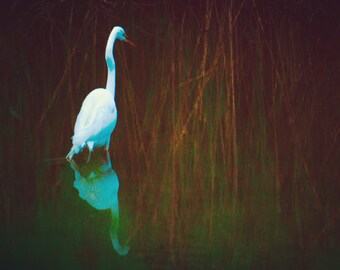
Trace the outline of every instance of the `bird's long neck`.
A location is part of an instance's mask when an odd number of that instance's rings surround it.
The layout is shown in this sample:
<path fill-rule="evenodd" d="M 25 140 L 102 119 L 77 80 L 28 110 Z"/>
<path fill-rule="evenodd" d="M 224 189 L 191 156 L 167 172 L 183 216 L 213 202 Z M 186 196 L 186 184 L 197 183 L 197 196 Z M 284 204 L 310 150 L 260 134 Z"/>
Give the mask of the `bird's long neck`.
<path fill-rule="evenodd" d="M 109 36 L 106 48 L 105 58 L 106 60 L 108 70 L 107 79 L 106 89 L 110 91 L 113 96 L 114 97 L 115 97 L 115 93 L 116 71 L 116 67 L 113 52 L 114 45 L 117 35 L 116 31 L 112 31 Z"/>

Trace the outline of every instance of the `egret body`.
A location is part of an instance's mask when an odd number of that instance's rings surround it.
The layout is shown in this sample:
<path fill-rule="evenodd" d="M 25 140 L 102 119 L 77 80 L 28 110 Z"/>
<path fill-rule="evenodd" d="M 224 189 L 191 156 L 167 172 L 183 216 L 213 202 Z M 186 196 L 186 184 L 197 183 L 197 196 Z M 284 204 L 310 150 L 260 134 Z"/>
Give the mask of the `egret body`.
<path fill-rule="evenodd" d="M 122 27 L 116 26 L 112 30 L 109 36 L 106 47 L 105 57 L 108 70 L 106 88 L 99 88 L 95 89 L 88 94 L 83 102 L 74 127 L 74 133 L 72 140 L 73 145 L 70 151 L 66 157 L 68 160 L 72 160 L 73 156 L 81 151 L 87 146 L 89 151 L 88 161 L 90 159 L 91 153 L 95 147 L 105 146 L 107 154 L 109 148 L 111 135 L 116 125 L 117 119 L 117 110 L 115 100 L 115 87 L 116 67 L 113 52 L 114 44 L 117 39 L 135 45 L 129 40 L 128 40 L 124 30 Z"/>

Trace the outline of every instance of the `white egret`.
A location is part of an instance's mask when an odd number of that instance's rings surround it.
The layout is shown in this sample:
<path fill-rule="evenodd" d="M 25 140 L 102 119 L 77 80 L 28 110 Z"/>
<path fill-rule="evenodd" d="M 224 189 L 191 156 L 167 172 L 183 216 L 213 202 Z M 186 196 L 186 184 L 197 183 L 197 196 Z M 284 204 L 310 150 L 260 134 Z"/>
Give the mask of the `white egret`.
<path fill-rule="evenodd" d="M 127 39 L 127 35 L 122 27 L 115 26 L 112 30 L 109 36 L 106 47 L 105 57 L 108 70 L 106 88 L 99 88 L 95 89 L 88 94 L 83 102 L 74 127 L 74 133 L 72 140 L 73 146 L 66 157 L 70 162 L 74 155 L 79 153 L 83 148 L 87 146 L 89 151 L 88 161 L 90 160 L 91 154 L 95 147 L 105 146 L 107 156 L 111 135 L 116 125 L 117 119 L 117 110 L 115 102 L 115 85 L 116 67 L 113 52 L 114 44 L 116 40 L 124 41 L 135 46 L 133 42 Z"/>

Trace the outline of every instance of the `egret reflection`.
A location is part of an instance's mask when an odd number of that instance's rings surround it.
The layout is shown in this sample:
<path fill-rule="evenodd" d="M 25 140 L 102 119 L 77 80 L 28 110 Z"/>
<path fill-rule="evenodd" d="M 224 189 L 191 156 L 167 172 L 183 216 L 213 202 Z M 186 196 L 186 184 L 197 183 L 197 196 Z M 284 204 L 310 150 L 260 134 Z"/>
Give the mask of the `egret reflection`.
<path fill-rule="evenodd" d="M 105 156 L 108 158 L 99 157 L 94 154 L 90 161 L 83 163 L 81 167 L 73 160 L 69 161 L 70 164 L 75 174 L 74 187 L 79 191 L 79 195 L 82 199 L 87 201 L 91 206 L 99 210 L 110 210 L 112 219 L 110 229 L 110 235 L 113 246 L 119 255 L 127 255 L 129 248 L 121 246 L 118 239 L 119 217 L 119 203 L 118 199 L 119 181 L 117 174 L 113 169 L 109 155 Z"/>

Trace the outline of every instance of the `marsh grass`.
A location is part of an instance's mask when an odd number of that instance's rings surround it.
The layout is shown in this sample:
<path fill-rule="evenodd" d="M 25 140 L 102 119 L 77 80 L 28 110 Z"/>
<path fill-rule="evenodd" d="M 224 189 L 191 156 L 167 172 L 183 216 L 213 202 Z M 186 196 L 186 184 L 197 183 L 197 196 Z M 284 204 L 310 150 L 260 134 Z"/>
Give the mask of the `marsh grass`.
<path fill-rule="evenodd" d="M 297 22 L 268 15 L 265 8 L 232 0 L 223 5 L 211 0 L 197 7 L 190 4 L 167 1 L 156 3 L 104 3 L 68 1 L 39 3 L 24 12 L 23 24 L 14 24 L 13 19 L 7 22 L 10 27 L 4 34 L 6 52 L 1 50 L 7 66 L 3 68 L 2 110 L 1 117 L 7 128 L 3 135 L 1 167 L 1 218 L 4 231 L 25 222 L 20 213 L 28 212 L 37 228 L 48 228 L 50 216 L 71 222 L 63 213 L 70 203 L 77 216 L 76 192 L 71 192 L 72 174 L 67 165 L 57 160 L 69 150 L 73 125 L 82 100 L 91 89 L 105 86 L 106 68 L 103 55 L 107 36 L 113 25 L 122 25 L 137 45 L 137 49 L 116 43 L 118 124 L 111 141 L 112 164 L 121 179 L 122 238 L 130 240 L 131 250 L 154 265 L 175 265 L 179 267 L 225 265 L 235 268 L 289 266 L 302 267 L 309 263 L 310 255 L 322 249 L 339 249 L 339 235 L 336 227 L 339 223 L 339 166 L 339 124 L 339 111 L 326 105 L 333 100 L 331 89 L 324 95 L 323 88 L 334 89 L 336 82 L 333 77 L 336 67 L 327 65 L 326 56 L 313 54 L 313 45 Z M 99 248 L 92 262 L 95 267 L 105 259 L 98 253 L 109 248 Z M 78 240 L 86 235 L 82 226 L 70 223 L 79 234 Z M 88 210 L 80 210 L 86 221 Z M 82 245 L 76 242 L 75 249 L 81 249 Z M 324 112 L 331 118 L 322 119 Z"/>

